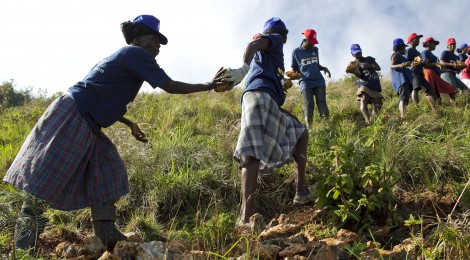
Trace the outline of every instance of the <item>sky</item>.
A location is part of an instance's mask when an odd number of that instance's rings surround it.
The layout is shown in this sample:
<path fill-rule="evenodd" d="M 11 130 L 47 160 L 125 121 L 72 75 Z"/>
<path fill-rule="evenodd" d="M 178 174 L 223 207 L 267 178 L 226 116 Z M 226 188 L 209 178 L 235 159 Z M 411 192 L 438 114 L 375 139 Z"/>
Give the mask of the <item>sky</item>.
<path fill-rule="evenodd" d="M 354 0 L 232 0 L 94 0 L 13 0 L 1 2 L 0 29 L 1 40 L 0 49 L 0 83 L 13 80 L 16 89 L 31 89 L 34 94 L 40 93 L 49 96 L 59 91 L 63 92 L 82 79 L 95 64 L 126 44 L 120 30 L 120 23 L 130 20 L 141 14 L 152 14 L 161 20 L 160 30 L 168 39 L 170 43 L 161 47 L 157 62 L 173 80 L 194 83 L 210 81 L 220 67 L 239 68 L 242 64 L 243 53 L 247 44 L 255 33 L 261 32 L 265 21 L 273 17 L 280 17 L 285 23 L 289 31 L 287 42 L 284 47 L 285 70 L 290 70 L 292 52 L 303 39 L 302 32 L 308 28 L 316 30 L 321 65 L 329 68 L 333 79 L 339 79 L 345 76 L 345 67 L 352 58 L 349 48 L 353 42 L 361 45 L 364 56 L 374 56 L 382 69 L 382 75 L 388 77 L 392 43 L 395 38 L 406 38 L 412 32 L 423 34 L 425 38 L 431 36 L 440 42 L 433 54 L 439 57 L 446 48 L 446 40 L 451 37 L 456 39 L 458 46 L 463 43 L 470 43 L 470 29 L 465 21 L 470 4 L 467 0 Z M 158 91 L 145 84 L 140 91 L 147 93 Z"/>

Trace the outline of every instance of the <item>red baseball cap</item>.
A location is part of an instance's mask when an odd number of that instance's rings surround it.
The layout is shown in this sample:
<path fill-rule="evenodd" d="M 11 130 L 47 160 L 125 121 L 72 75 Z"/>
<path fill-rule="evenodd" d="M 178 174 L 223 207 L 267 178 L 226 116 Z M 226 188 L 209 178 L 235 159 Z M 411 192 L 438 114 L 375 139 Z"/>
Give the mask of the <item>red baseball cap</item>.
<path fill-rule="evenodd" d="M 306 29 L 303 33 L 303 34 L 308 40 L 311 44 L 318 44 L 318 42 L 316 38 L 317 34 L 315 30 L 311 29 Z"/>
<path fill-rule="evenodd" d="M 423 37 L 423 35 L 419 35 L 416 33 L 412 33 L 408 36 L 407 41 L 408 39 L 408 43 L 410 43 L 412 39 L 413 39 L 417 37 L 419 38 Z"/>
<path fill-rule="evenodd" d="M 450 38 L 447 40 L 447 44 L 449 45 L 452 44 L 456 44 L 456 42 L 454 38 Z"/>
<path fill-rule="evenodd" d="M 433 37 L 430 37 L 426 38 L 423 42 L 423 47 L 425 43 L 429 42 L 433 42 L 437 45 L 439 45 L 439 41 L 436 41 Z"/>

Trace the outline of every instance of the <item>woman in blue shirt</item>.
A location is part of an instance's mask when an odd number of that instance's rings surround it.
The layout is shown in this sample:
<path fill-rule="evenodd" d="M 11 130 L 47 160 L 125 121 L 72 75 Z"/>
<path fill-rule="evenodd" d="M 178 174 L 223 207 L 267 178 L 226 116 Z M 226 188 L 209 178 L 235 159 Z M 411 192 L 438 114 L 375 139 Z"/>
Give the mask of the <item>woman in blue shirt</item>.
<path fill-rule="evenodd" d="M 68 93 L 55 100 L 39 120 L 29 135 L 9 169 L 3 180 L 26 192 L 29 197 L 22 206 L 16 229 L 16 246 L 25 250 L 34 247 L 37 238 L 44 229 L 47 220 L 43 215 L 45 205 L 61 210 L 75 210 L 91 206 L 91 218 L 94 232 L 108 248 L 113 247 L 116 242 L 126 238 L 115 226 L 116 219 L 114 202 L 130 191 L 125 165 L 113 143 L 101 130 L 119 121 L 127 125 L 136 139 L 143 142 L 148 140 L 137 124 L 124 117 L 128 107 L 136 96 L 145 80 L 154 88 L 160 88 L 169 93 L 183 94 L 211 90 L 221 82 L 222 69 L 211 82 L 204 84 L 189 84 L 172 80 L 155 61 L 161 46 L 167 44 L 168 40 L 159 30 L 160 22 L 156 17 L 149 15 L 140 15 L 133 20 L 121 24 L 121 28 L 127 44 L 94 66 L 85 78 L 69 88 Z"/>
<path fill-rule="evenodd" d="M 454 53 L 456 46 L 456 42 L 454 38 L 449 38 L 447 41 L 447 50 L 445 50 L 441 53 L 440 62 L 442 72 L 440 76 L 445 81 L 461 91 L 465 91 L 468 90 L 467 86 L 456 76 L 463 68 L 456 67 L 459 60 L 458 56 Z"/>
<path fill-rule="evenodd" d="M 234 155 L 235 160 L 239 162 L 241 170 L 241 189 L 242 201 L 237 226 L 243 228 L 248 227 L 249 219 L 254 213 L 254 199 L 259 171 L 270 172 L 294 160 L 297 168 L 296 189 L 296 195 L 294 199 L 294 204 L 305 204 L 311 202 L 311 194 L 305 179 L 305 174 L 308 133 L 304 125 L 293 115 L 281 108 L 285 100 L 285 95 L 283 86 L 284 72 L 283 46 L 287 39 L 288 30 L 281 19 L 274 17 L 265 22 L 263 34 L 258 38 L 248 44 L 244 52 L 242 68 L 234 69 L 229 69 L 226 73 L 229 81 L 236 86 L 246 74 L 246 86 L 242 94 L 241 100 L 242 112 L 240 133 Z"/>
<path fill-rule="evenodd" d="M 412 71 L 408 68 L 412 63 L 408 61 L 404 55 L 406 51 L 406 46 L 407 46 L 401 38 L 398 38 L 393 41 L 393 49 L 394 53 L 391 57 L 391 72 L 392 86 L 399 97 L 399 109 L 401 118 L 404 118 L 406 110 L 406 106 L 408 105 L 411 93 L 413 88 L 412 79 Z"/>
<path fill-rule="evenodd" d="M 354 60 L 360 64 L 355 70 L 350 72 L 355 75 L 359 79 L 356 81 L 357 89 L 357 97 L 360 102 L 360 106 L 361 112 L 364 118 L 366 123 L 369 124 L 371 118 L 368 107 L 369 104 L 373 104 L 373 115 L 378 114 L 382 106 L 382 101 L 383 97 L 381 93 L 381 85 L 379 76 L 377 72 L 381 70 L 381 68 L 377 63 L 374 58 L 370 56 L 364 57 L 362 53 L 362 50 L 359 44 L 351 44 L 351 55 L 357 60 Z"/>
<path fill-rule="evenodd" d="M 331 76 L 330 72 L 327 68 L 320 65 L 318 49 L 315 45 L 319 43 L 316 37 L 316 31 L 312 29 L 306 29 L 303 34 L 305 38 L 302 42 L 300 47 L 293 50 L 292 57 L 292 70 L 301 74 L 301 77 L 299 81 L 300 88 L 304 101 L 304 108 L 305 118 L 308 128 L 312 125 L 314 106 L 314 97 L 321 118 L 329 118 L 329 110 L 326 101 L 326 87 L 325 80 L 320 71 L 324 71 L 330 78 Z"/>
<path fill-rule="evenodd" d="M 451 103 L 453 103 L 455 99 L 455 89 L 452 85 L 441 79 L 440 74 L 442 73 L 441 69 L 441 65 L 437 57 L 432 53 L 435 49 L 439 42 L 432 37 L 429 37 L 424 40 L 422 45 L 426 49 L 421 52 L 421 58 L 423 62 L 424 68 L 423 72 L 426 79 L 433 88 L 436 94 L 437 98 L 437 103 L 441 105 L 441 93 L 448 94 L 451 100 Z"/>

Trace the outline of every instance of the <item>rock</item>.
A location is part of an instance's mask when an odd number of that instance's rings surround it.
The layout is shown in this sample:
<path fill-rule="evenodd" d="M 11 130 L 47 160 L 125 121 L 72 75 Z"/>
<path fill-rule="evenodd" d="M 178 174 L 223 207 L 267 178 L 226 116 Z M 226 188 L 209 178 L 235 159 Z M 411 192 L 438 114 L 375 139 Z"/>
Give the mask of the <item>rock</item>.
<path fill-rule="evenodd" d="M 352 244 L 357 241 L 359 241 L 359 236 L 355 233 L 351 231 L 344 229 L 340 229 L 337 233 L 336 238 L 348 244 Z"/>
<path fill-rule="evenodd" d="M 288 224 L 281 224 L 268 229 L 267 229 L 262 232 L 261 233 L 259 237 L 260 240 L 265 240 L 273 238 L 284 237 L 288 237 L 293 235 L 297 233 L 301 230 L 301 226 L 300 225 Z"/>
<path fill-rule="evenodd" d="M 255 244 L 253 248 L 250 255 L 255 259 L 266 259 L 266 260 L 270 259 L 274 260 L 275 259 L 282 248 L 278 246 L 274 245 Z"/>
<path fill-rule="evenodd" d="M 303 254 L 307 252 L 307 249 L 305 245 L 301 244 L 296 244 L 286 248 L 280 252 L 279 253 L 279 257 L 283 259 L 287 257 L 294 257 L 295 255 L 299 255 Z"/>
<path fill-rule="evenodd" d="M 87 241 L 83 247 L 85 250 L 85 254 L 87 255 L 98 256 L 102 254 L 106 249 L 105 247 L 99 238 L 95 236 L 92 236 L 89 241 Z"/>
<path fill-rule="evenodd" d="M 121 260 L 121 258 L 116 256 L 112 253 L 108 251 L 105 251 L 101 257 L 97 259 L 100 260 Z"/>
<path fill-rule="evenodd" d="M 347 243 L 341 240 L 339 240 L 335 238 L 325 238 L 327 239 L 323 239 L 319 241 L 323 243 L 326 245 L 331 247 L 336 246 L 334 247 L 342 248 L 346 246 L 347 244 Z"/>

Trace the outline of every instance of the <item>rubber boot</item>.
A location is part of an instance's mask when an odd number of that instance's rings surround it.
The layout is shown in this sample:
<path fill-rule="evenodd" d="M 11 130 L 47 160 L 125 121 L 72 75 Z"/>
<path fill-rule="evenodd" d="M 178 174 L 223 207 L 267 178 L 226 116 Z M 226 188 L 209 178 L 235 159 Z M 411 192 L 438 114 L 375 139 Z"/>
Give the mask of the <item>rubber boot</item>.
<path fill-rule="evenodd" d="M 39 236 L 44 230 L 48 220 L 47 218 L 43 216 L 44 209 L 44 205 L 38 200 L 29 195 L 23 203 L 15 228 L 16 240 L 16 248 L 22 249 L 26 251 L 35 248 L 37 240 Z"/>
<path fill-rule="evenodd" d="M 91 206 L 91 219 L 95 236 L 97 236 L 106 247 L 108 250 L 112 250 L 118 241 L 126 240 L 127 237 L 120 232 L 116 227 L 115 222 L 116 216 L 115 211 L 115 207 L 114 202 L 110 202 L 102 205 Z"/>

